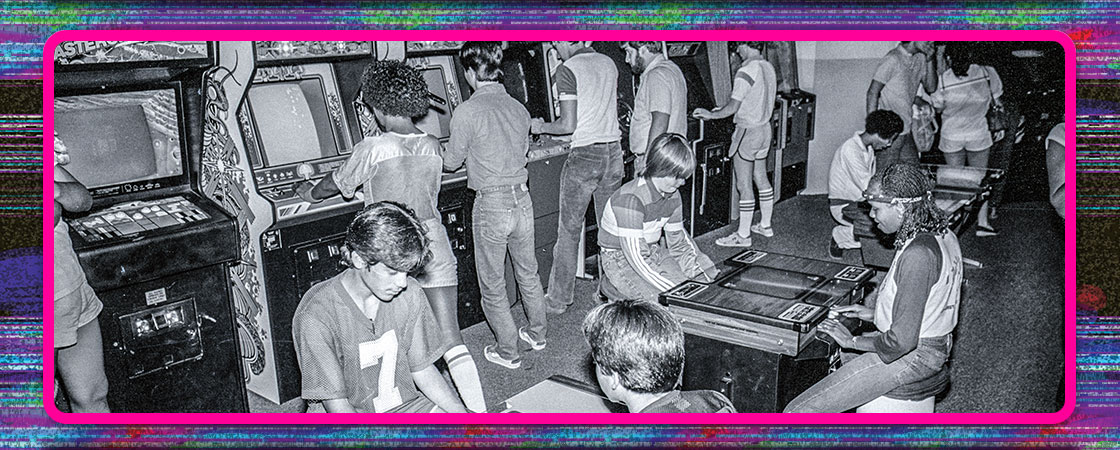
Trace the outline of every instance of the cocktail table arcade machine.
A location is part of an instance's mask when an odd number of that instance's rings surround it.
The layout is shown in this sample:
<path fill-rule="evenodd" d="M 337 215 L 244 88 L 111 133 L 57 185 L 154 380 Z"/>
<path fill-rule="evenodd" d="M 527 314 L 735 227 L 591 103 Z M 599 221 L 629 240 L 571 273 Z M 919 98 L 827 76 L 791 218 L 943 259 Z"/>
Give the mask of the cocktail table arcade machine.
<path fill-rule="evenodd" d="M 979 208 L 991 193 L 993 183 L 1003 176 L 1003 170 L 997 169 L 926 164 L 921 166 L 928 171 L 935 184 L 932 192 L 936 205 L 949 215 L 949 228 L 958 235 L 976 220 Z M 861 244 L 861 251 L 864 265 L 882 269 L 889 267 L 894 257 L 893 235 L 887 235 L 877 228 L 874 222 L 869 216 L 870 206 L 867 202 L 851 203 L 843 209 L 843 217 L 854 225 L 854 234 Z M 983 264 L 973 259 L 964 258 L 967 264 L 980 268 Z"/>
<path fill-rule="evenodd" d="M 662 294 L 660 299 L 681 322 L 685 333 L 686 362 L 683 378 L 683 390 L 708 389 L 720 391 L 732 401 L 738 412 L 780 412 L 789 401 L 828 374 L 839 361 L 839 347 L 826 335 L 817 332 L 817 325 L 827 317 L 831 306 L 858 303 L 862 300 L 875 271 L 867 268 L 754 250 L 746 250 L 724 261 L 728 267 L 714 282 L 686 281 Z"/>

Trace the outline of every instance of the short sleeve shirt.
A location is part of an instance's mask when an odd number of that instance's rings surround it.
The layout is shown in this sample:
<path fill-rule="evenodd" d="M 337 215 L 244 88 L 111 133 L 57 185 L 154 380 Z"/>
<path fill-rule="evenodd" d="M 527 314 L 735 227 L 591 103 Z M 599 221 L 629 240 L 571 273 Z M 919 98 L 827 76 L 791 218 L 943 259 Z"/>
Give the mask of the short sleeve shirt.
<path fill-rule="evenodd" d="M 438 195 L 442 179 L 443 164 L 439 139 L 426 134 L 404 135 L 388 132 L 377 136 L 367 137 L 356 145 L 350 158 L 333 173 L 334 180 L 344 197 L 351 198 L 359 187 L 363 188 L 366 205 L 386 200 L 403 203 L 413 209 L 421 221 L 440 217 L 437 208 Z"/>
<path fill-rule="evenodd" d="M 741 102 L 734 119 L 735 125 L 746 128 L 755 128 L 769 123 L 773 112 L 776 95 L 776 76 L 774 68 L 768 61 L 762 59 L 748 60 L 736 72 L 731 95 L 732 99 Z"/>
<path fill-rule="evenodd" d="M 302 378 L 302 397 L 307 400 L 326 400 L 344 398 L 359 412 L 388 412 L 420 396 L 411 374 L 435 363 L 450 346 L 443 342 L 434 315 L 418 282 L 409 277 L 406 289 L 391 301 L 381 303 L 373 320 L 368 319 L 341 283 L 342 274 L 314 286 L 303 296 L 293 318 L 293 336 Z"/>
<path fill-rule="evenodd" d="M 576 126 L 572 136 L 571 147 L 580 147 L 598 143 L 607 143 L 619 141 L 621 136 L 617 114 L 617 68 L 611 58 L 589 48 L 585 48 L 576 52 L 556 69 L 555 81 L 560 101 L 573 100 L 577 102 Z"/>
<path fill-rule="evenodd" d="M 993 97 L 998 98 L 1003 94 L 1002 82 L 993 67 L 974 65 L 970 66 L 964 77 L 957 77 L 952 70 L 947 70 L 941 75 L 938 88 L 931 97 L 934 105 L 942 110 L 941 139 L 966 140 L 984 139 L 989 132 L 986 116 Z"/>
<path fill-rule="evenodd" d="M 625 184 L 608 199 L 605 206 L 598 233 L 598 242 L 601 247 L 616 249 L 622 249 L 621 238 L 628 237 L 643 238 L 648 245 L 659 241 L 663 231 L 683 230 L 683 212 L 682 201 L 678 191 L 667 197 L 661 195 L 652 184 L 643 177 L 639 177 Z"/>
<path fill-rule="evenodd" d="M 922 53 L 909 53 L 900 45 L 887 53 L 880 62 L 873 76 L 873 80 L 885 84 L 880 94 L 878 108 L 892 111 L 899 115 L 904 125 L 903 133 L 909 132 L 912 116 L 911 109 L 919 86 L 926 70 L 925 57 Z"/>
<path fill-rule="evenodd" d="M 650 129 L 652 125 L 652 113 L 657 112 L 667 114 L 669 118 L 667 132 L 685 135 L 687 131 L 687 88 L 683 73 L 677 65 L 663 56 L 658 54 L 651 62 L 641 76 L 639 86 L 634 98 L 634 108 L 629 135 L 629 143 L 631 151 L 637 154 L 646 153 Z"/>
<path fill-rule="evenodd" d="M 860 133 L 856 133 L 853 137 L 844 142 L 834 155 L 829 171 L 829 190 L 828 197 L 832 199 L 852 201 L 860 201 L 863 197 L 863 192 L 867 187 L 876 170 L 876 157 L 873 149 L 864 145 L 860 137 Z"/>
<path fill-rule="evenodd" d="M 640 413 L 736 413 L 735 408 L 729 399 L 719 392 L 710 390 L 698 390 L 694 391 L 674 391 L 667 394 L 645 407 Z"/>

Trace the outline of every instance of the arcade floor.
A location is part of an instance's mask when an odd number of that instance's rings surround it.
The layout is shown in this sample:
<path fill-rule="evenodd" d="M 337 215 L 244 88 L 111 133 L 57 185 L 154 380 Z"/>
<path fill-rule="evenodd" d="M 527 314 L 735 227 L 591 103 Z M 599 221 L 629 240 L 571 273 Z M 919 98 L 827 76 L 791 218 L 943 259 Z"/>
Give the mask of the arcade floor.
<path fill-rule="evenodd" d="M 1016 190 L 1014 186 L 1037 186 L 1037 175 L 1022 181 L 1009 172 L 1008 189 L 993 225 L 1002 232 L 997 237 L 976 237 L 970 227 L 960 236 L 964 256 L 982 261 L 984 269 L 966 268 L 964 294 L 951 362 L 952 386 L 936 405 L 936 412 L 1051 412 L 1060 408 L 1058 392 L 1062 382 L 1063 350 L 1062 316 L 1064 247 L 1061 220 L 1033 187 Z M 505 399 L 553 375 L 562 375 L 593 384 L 594 378 L 580 324 L 585 314 L 595 303 L 595 281 L 577 280 L 575 306 L 563 315 L 549 317 L 548 346 L 543 352 L 524 351 L 521 369 L 509 370 L 486 361 L 482 356 L 483 347 L 493 342 L 493 335 L 484 322 L 463 330 L 465 341 L 476 361 L 490 411 L 500 410 Z M 773 223 L 776 234 L 773 238 L 754 237 L 754 248 L 827 260 L 827 248 L 833 223 L 828 213 L 826 197 L 822 196 L 798 196 L 776 204 Z M 739 250 L 717 247 L 713 240 L 731 231 L 733 225 L 697 238 L 698 246 L 718 262 Z M 277 405 L 250 393 L 251 412 L 295 412 L 299 406 L 299 400 Z M 844 261 L 859 265 L 860 257 L 857 251 L 846 251 Z M 514 314 L 519 323 L 525 323 L 524 314 L 516 307 Z"/>

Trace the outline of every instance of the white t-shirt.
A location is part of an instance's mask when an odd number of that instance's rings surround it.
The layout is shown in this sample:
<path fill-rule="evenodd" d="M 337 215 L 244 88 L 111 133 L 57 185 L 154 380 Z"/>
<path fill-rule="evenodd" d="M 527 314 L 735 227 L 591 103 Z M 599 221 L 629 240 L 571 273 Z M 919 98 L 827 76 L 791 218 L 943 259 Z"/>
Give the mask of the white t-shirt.
<path fill-rule="evenodd" d="M 644 154 L 648 146 L 648 137 L 652 122 L 652 112 L 668 113 L 669 119 L 667 132 L 685 135 L 687 131 L 687 88 L 683 74 L 679 67 L 662 55 L 658 55 L 643 72 L 634 102 L 634 108 L 629 135 L 629 143 L 631 151 L 636 154 Z"/>
<path fill-rule="evenodd" d="M 876 170 L 876 159 L 874 151 L 871 147 L 863 144 L 858 131 L 853 137 L 844 142 L 834 155 L 829 171 L 829 189 L 828 198 L 833 199 L 860 201 L 863 197 L 863 193 Z"/>
<path fill-rule="evenodd" d="M 734 121 L 736 125 L 745 128 L 754 128 L 769 123 L 773 112 L 776 93 L 776 76 L 774 68 L 768 61 L 762 59 L 748 60 L 737 71 L 734 78 L 731 99 L 740 101 L 741 103 L 735 115 Z"/>
<path fill-rule="evenodd" d="M 999 98 L 1003 92 L 1002 82 L 994 69 L 988 66 L 983 66 L 972 64 L 964 77 L 958 77 L 950 70 L 946 70 L 941 76 L 938 89 L 930 96 L 935 107 L 942 110 L 941 139 L 961 140 L 983 139 L 989 132 L 986 117 L 992 97 Z"/>

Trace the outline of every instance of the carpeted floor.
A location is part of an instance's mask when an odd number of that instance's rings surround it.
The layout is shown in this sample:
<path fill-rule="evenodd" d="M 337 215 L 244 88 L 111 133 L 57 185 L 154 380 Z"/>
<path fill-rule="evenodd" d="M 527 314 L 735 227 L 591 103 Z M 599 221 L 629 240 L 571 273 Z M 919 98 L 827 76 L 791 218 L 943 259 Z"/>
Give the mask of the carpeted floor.
<path fill-rule="evenodd" d="M 977 238 L 970 229 L 960 237 L 965 256 L 982 261 L 984 269 L 966 269 L 966 285 L 951 363 L 952 387 L 937 405 L 937 412 L 1051 412 L 1059 409 L 1057 393 L 1062 383 L 1063 347 L 1062 317 L 1063 289 L 1063 244 L 1060 221 L 1046 203 L 1029 201 L 1009 203 L 999 209 L 999 216 L 993 223 L 1002 233 L 996 237 Z M 483 346 L 493 343 L 493 334 L 484 322 L 463 330 L 464 339 L 476 361 L 490 411 L 499 411 L 505 399 L 555 374 L 594 384 L 594 376 L 588 360 L 588 348 L 579 327 L 584 316 L 595 303 L 596 281 L 576 280 L 576 303 L 566 314 L 549 317 L 548 347 L 541 351 L 524 351 L 522 367 L 513 371 L 488 362 L 482 356 Z M 827 247 L 833 223 L 827 212 L 827 199 L 823 196 L 801 196 L 779 203 L 775 209 L 773 238 L 754 237 L 754 249 L 828 260 Z M 713 240 L 731 231 L 733 225 L 697 238 L 697 244 L 717 262 L 739 251 L 715 246 Z M 277 406 L 250 393 L 251 412 L 284 412 L 298 410 L 298 400 Z M 859 252 L 847 251 L 844 258 L 847 263 L 860 264 Z M 514 317 L 521 324 L 526 323 L 519 303 L 515 308 Z"/>

